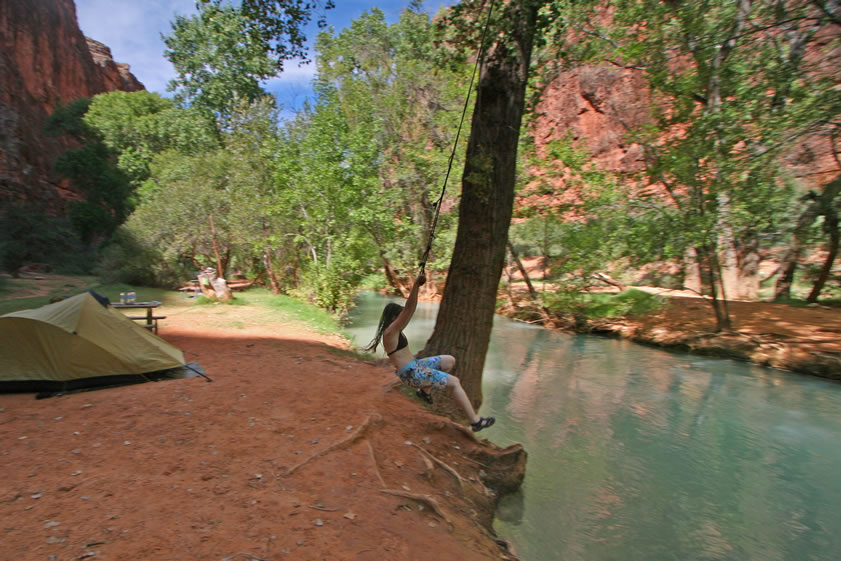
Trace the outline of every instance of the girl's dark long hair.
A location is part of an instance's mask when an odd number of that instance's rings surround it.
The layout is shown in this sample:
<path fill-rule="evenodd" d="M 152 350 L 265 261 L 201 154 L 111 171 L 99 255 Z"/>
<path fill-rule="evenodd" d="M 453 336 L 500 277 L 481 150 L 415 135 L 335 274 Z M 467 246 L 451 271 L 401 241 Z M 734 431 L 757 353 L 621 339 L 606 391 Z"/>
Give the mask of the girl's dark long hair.
<path fill-rule="evenodd" d="M 363 350 L 370 352 L 374 352 L 381 341 L 384 331 L 398 316 L 403 311 L 403 306 L 395 303 L 388 303 L 385 307 L 381 315 L 375 337 Z"/>

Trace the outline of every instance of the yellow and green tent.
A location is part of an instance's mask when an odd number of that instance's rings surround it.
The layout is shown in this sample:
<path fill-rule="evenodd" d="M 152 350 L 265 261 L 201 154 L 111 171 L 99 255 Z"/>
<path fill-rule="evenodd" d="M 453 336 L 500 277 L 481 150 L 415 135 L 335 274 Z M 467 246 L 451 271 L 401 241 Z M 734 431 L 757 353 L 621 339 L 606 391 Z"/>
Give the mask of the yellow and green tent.
<path fill-rule="evenodd" d="M 67 391 L 94 386 L 115 385 L 145 381 L 148 374 L 185 366 L 185 360 L 181 351 L 106 304 L 107 300 L 89 291 L 36 309 L 19 311 L 0 316 L 0 391 Z"/>

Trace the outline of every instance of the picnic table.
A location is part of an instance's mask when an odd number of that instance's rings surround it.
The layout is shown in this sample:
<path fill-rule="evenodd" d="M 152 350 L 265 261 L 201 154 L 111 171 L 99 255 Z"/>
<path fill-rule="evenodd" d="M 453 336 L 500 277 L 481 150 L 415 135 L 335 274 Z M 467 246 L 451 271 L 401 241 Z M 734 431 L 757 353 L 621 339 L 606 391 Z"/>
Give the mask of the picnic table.
<path fill-rule="evenodd" d="M 146 311 L 145 315 L 140 315 L 134 316 L 132 315 L 126 316 L 130 319 L 137 321 L 144 321 L 144 327 L 157 334 L 158 330 L 158 320 L 166 319 L 166 316 L 155 315 L 154 310 L 162 304 L 158 301 L 151 301 L 147 302 L 117 303 L 110 304 L 116 309 L 140 310 L 145 309 Z"/>

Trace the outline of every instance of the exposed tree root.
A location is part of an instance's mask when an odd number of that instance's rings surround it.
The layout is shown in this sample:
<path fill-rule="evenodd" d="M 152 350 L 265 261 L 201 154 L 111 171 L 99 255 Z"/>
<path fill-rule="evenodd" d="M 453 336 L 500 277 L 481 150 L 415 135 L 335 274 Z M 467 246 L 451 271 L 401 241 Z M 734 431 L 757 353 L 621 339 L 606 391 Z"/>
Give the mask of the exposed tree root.
<path fill-rule="evenodd" d="M 423 453 L 425 457 L 431 460 L 440 466 L 457 480 L 463 493 L 465 490 L 465 480 L 455 469 L 422 447 L 414 443 L 411 444 Z"/>
<path fill-rule="evenodd" d="M 338 361 L 328 358 L 319 358 L 318 360 L 332 364 L 343 369 L 344 369 L 348 366 L 347 363 L 342 362 Z"/>
<path fill-rule="evenodd" d="M 468 438 L 472 442 L 479 444 L 482 442 L 471 429 L 446 417 L 440 417 L 428 424 L 430 429 L 439 432 L 449 429 L 461 434 Z"/>
<path fill-rule="evenodd" d="M 372 415 L 367 418 L 355 431 L 348 436 L 334 443 L 322 450 L 290 468 L 281 477 L 288 477 L 305 465 L 314 460 L 324 456 L 336 450 L 343 449 L 349 447 L 364 436 L 374 421 L 371 420 L 376 416 Z M 378 414 L 375 419 L 379 420 Z"/>
<path fill-rule="evenodd" d="M 394 489 L 381 489 L 380 492 L 386 494 L 402 497 L 412 500 L 425 505 L 431 509 L 434 513 L 446 522 L 450 527 L 451 532 L 455 527 L 453 523 L 443 511 L 435 498 L 428 495 L 422 495 Z"/>
<path fill-rule="evenodd" d="M 249 553 L 240 552 L 231 556 L 222 559 L 222 561 L 232 561 L 240 556 L 244 556 L 247 561 L 268 561 L 268 560 L 253 555 Z"/>
<path fill-rule="evenodd" d="M 315 505 L 310 505 L 309 508 L 316 510 L 327 512 L 335 512 L 340 510 L 341 509 L 335 508 L 331 508 Z"/>
<path fill-rule="evenodd" d="M 404 384 L 398 379 L 383 385 L 382 388 L 383 393 L 388 393 L 397 389 Z"/>
<path fill-rule="evenodd" d="M 425 469 L 423 475 L 428 481 L 432 482 L 433 478 L 434 469 L 434 465 L 432 461 L 424 454 L 419 454 L 424 463 Z"/>
<path fill-rule="evenodd" d="M 374 468 L 374 470 L 380 483 L 383 487 L 387 486 L 380 472 L 376 459 L 372 443 L 366 438 L 366 442 L 369 452 Z"/>

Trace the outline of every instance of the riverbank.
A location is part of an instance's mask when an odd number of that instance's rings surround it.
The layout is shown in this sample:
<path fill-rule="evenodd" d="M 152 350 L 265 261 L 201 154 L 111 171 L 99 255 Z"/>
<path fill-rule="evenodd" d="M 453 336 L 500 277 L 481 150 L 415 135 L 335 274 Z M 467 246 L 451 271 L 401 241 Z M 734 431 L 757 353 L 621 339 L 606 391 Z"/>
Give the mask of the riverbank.
<path fill-rule="evenodd" d="M 294 560 L 479 560 L 516 558 L 491 530 L 498 495 L 518 485 L 524 473 L 525 454 L 519 445 L 503 449 L 428 411 L 399 388 L 391 370 L 362 362 L 350 353 L 343 339 L 310 331 L 296 324 L 255 322 L 254 311 L 244 306 L 191 306 L 166 309 L 159 335 L 184 351 L 187 361 L 198 361 L 214 382 L 198 378 L 152 383 L 36 400 L 32 394 L 0 395 L 0 439 L 7 444 L 0 453 L 4 481 L 0 486 L 0 508 L 6 556 L 17 559 L 194 559 L 203 561 Z"/>
<path fill-rule="evenodd" d="M 570 331 L 620 337 L 639 343 L 693 353 L 737 359 L 765 366 L 841 381 L 841 310 L 822 306 L 802 307 L 766 302 L 730 301 L 728 305 L 734 329 L 726 332 L 716 332 L 714 311 L 705 299 L 663 289 L 647 289 L 666 297 L 666 304 L 661 311 L 647 316 L 589 320 L 574 322 L 557 318 L 553 327 Z M 525 293 L 520 302 L 525 305 Z"/>

